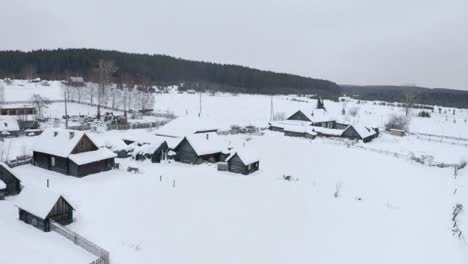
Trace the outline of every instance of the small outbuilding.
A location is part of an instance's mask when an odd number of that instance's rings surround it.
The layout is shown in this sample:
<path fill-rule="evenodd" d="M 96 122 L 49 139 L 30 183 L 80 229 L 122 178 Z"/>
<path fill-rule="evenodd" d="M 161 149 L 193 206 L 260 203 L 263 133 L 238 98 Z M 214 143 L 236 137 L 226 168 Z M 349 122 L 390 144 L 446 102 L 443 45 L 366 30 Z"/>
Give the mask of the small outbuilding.
<path fill-rule="evenodd" d="M 63 196 L 48 189 L 26 186 L 16 201 L 16 205 L 19 209 L 19 220 L 31 225 L 45 232 L 49 232 L 51 230 L 50 225 L 50 221 L 52 220 L 62 225 L 67 225 L 73 222 L 73 213 L 74 209 L 70 204 Z"/>
<path fill-rule="evenodd" d="M 155 142 L 148 144 L 144 144 L 141 146 L 135 148 L 133 152 L 133 155 L 136 160 L 151 160 L 151 162 L 156 163 L 160 163 L 160 162 L 168 159 L 168 155 L 169 149 L 168 145 L 166 141 L 163 140 L 159 142 Z"/>
<path fill-rule="evenodd" d="M 365 143 L 369 142 L 373 139 L 378 136 L 378 134 L 376 130 L 372 128 L 367 127 L 360 125 L 350 125 L 343 131 L 342 136 L 346 138 L 362 140 Z"/>
<path fill-rule="evenodd" d="M 77 77 L 69 77 L 67 81 L 67 85 L 69 86 L 76 87 L 81 87 L 85 86 L 85 83 L 83 77 L 75 76 Z"/>
<path fill-rule="evenodd" d="M 244 149 L 237 151 L 230 155 L 226 160 L 228 165 L 228 171 L 236 173 L 240 173 L 246 175 L 250 174 L 258 170 L 259 170 L 259 159 L 257 154 L 251 151 Z"/>
<path fill-rule="evenodd" d="M 20 180 L 16 177 L 14 173 L 5 163 L 1 162 L 0 163 L 0 184 L 2 183 L 5 185 L 4 192 L 3 191 L 4 196 L 15 195 L 19 194 L 21 191 L 21 184 Z"/>

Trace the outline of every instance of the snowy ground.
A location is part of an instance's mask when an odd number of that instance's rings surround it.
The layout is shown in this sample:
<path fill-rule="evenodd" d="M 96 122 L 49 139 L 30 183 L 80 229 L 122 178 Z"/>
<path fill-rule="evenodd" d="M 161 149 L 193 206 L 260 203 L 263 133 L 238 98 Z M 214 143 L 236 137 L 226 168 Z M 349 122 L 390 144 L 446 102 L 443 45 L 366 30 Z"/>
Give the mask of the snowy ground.
<path fill-rule="evenodd" d="M 43 185 L 50 178 L 51 188 L 66 195 L 76 210 L 76 222 L 69 227 L 110 251 L 112 263 L 360 263 L 445 263 L 468 264 L 468 245 L 452 235 L 452 210 L 458 202 L 468 207 L 468 168 L 461 170 L 455 179 L 452 168 L 442 169 L 361 149 L 349 148 L 341 142 L 328 139 L 309 140 L 285 137 L 280 133 L 266 131 L 265 136 L 225 136 L 229 140 L 238 144 L 250 138 L 246 145 L 257 150 L 261 158 L 259 171 L 249 177 L 218 171 L 214 165 L 192 166 L 178 163 L 158 164 L 120 160 L 121 169 L 77 179 L 30 166 L 22 166 L 14 169 L 25 185 Z M 60 257 L 67 256 L 67 263 L 89 263 L 93 257 L 53 233 L 45 234 L 18 221 L 14 197 L 0 203 L 0 249 L 12 249 L 0 253 L 18 264 L 35 263 L 59 263 Z M 236 124 L 252 124 L 264 126 L 269 122 L 271 97 L 266 96 L 221 94 L 212 96 L 204 94 L 202 98 L 202 114 L 213 119 L 221 126 Z M 432 155 L 436 161 L 454 163 L 468 159 L 468 147 L 422 140 L 413 135 L 401 138 L 384 134 L 368 144 L 357 145 L 405 154 Z M 434 113 L 431 119 L 412 117 L 411 131 L 468 138 L 467 111 L 458 109 L 455 116 Z M 382 127 L 390 114 L 403 112 L 401 108 L 375 105 L 369 102 L 359 104 L 355 101 L 346 103 L 346 109 L 359 107 L 358 117 L 341 116 L 343 103 L 325 101 L 328 111 L 350 122 Z M 180 116 L 199 112 L 199 94 L 156 94 L 156 109 L 173 112 Z M 28 100 L 32 91 L 60 100 L 61 89 L 56 84 L 43 88 L 26 83 L 21 93 L 9 86 L 6 90 L 7 100 Z M 274 111 L 288 113 L 300 108 L 313 108 L 316 101 L 292 96 L 274 96 Z M 36 137 L 7 138 L 3 144 L 10 158 L 30 153 Z M 100 141 L 128 136 L 142 138 L 150 136 L 151 129 L 101 132 L 94 135 Z M 95 107 L 70 103 L 69 114 L 95 113 Z M 64 114 L 63 103 L 54 103 L 49 106 L 45 115 L 59 117 Z M 468 215 L 464 211 L 459 217 L 459 226 L 468 233 Z M 142 173 L 132 174 L 124 171 L 128 163 L 139 166 Z M 282 175 L 292 175 L 297 181 L 289 182 L 282 180 Z"/>
<path fill-rule="evenodd" d="M 262 156 L 261 171 L 247 177 L 219 171 L 212 165 L 191 166 L 177 163 L 165 164 L 140 163 L 142 174 L 130 174 L 124 171 L 113 171 L 79 179 L 68 177 L 30 166 L 23 166 L 15 169 L 25 184 L 45 184 L 47 178 L 51 180 L 52 188 L 67 195 L 77 210 L 76 221 L 71 228 L 94 241 L 111 252 L 112 263 L 187 263 L 377 263 L 468 263 L 467 247 L 451 235 L 451 214 L 453 203 L 453 170 L 434 168 L 395 158 L 384 158 L 379 154 L 321 142 L 283 137 L 278 133 L 269 133 L 262 137 L 256 137 L 246 145 L 256 148 Z M 283 174 L 292 175 L 298 182 L 287 182 L 281 179 Z M 14 218 L 17 212 L 5 205 L 8 210 L 3 217 Z M 338 198 L 333 197 L 338 185 Z M 121 160 L 123 170 L 127 161 Z M 459 197 L 462 201 L 466 203 L 466 197 Z M 240 141 L 242 137 L 231 137 Z"/>

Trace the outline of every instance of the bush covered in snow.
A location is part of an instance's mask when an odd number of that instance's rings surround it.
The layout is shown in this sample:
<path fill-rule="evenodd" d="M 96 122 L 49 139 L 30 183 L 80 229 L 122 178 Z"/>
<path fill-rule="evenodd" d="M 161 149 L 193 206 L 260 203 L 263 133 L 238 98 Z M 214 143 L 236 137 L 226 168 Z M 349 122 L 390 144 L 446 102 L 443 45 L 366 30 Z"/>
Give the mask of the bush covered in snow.
<path fill-rule="evenodd" d="M 407 131 L 410 123 L 410 119 L 408 117 L 404 116 L 395 115 L 391 115 L 389 119 L 385 125 L 386 130 L 395 129 L 406 131 Z"/>

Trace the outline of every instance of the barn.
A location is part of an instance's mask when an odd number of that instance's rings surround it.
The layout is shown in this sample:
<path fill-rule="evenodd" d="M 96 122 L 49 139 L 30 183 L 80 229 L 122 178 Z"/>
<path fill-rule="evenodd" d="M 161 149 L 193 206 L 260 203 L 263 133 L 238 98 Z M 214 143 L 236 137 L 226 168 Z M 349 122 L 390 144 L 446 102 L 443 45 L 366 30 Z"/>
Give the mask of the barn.
<path fill-rule="evenodd" d="M 60 130 L 46 130 L 38 137 L 38 141 L 33 147 L 33 165 L 49 170 L 77 177 L 82 177 L 87 175 L 109 170 L 114 167 L 116 154 L 106 148 L 99 148 L 97 143 L 86 133 L 80 131 Z"/>
<path fill-rule="evenodd" d="M 293 126 L 289 125 L 291 126 L 285 126 L 283 131 L 285 136 L 296 137 L 301 137 L 313 139 L 317 136 L 317 133 L 314 132 L 312 127 L 308 126 Z"/>
<path fill-rule="evenodd" d="M 52 220 L 62 225 L 67 225 L 73 222 L 73 213 L 74 209 L 70 204 L 63 196 L 52 191 L 51 190 L 42 188 L 26 186 L 16 201 L 16 205 L 19 210 L 19 220 L 31 225 L 46 232 L 50 232 L 50 221 Z"/>
<path fill-rule="evenodd" d="M 257 154 L 249 150 L 244 149 L 237 151 L 230 155 L 226 160 L 228 165 L 228 171 L 242 174 L 247 175 L 259 170 L 259 159 Z"/>
<path fill-rule="evenodd" d="M 151 160 L 151 162 L 156 163 L 160 163 L 160 162 L 168 159 L 169 146 L 165 140 L 161 140 L 158 142 L 153 142 L 149 144 L 143 144 L 142 146 L 136 147 L 134 151 L 133 150 L 133 155 L 136 160 Z"/>
<path fill-rule="evenodd" d="M 155 135 L 157 136 L 173 138 L 180 138 L 197 134 L 203 134 L 210 133 L 215 134 L 219 129 L 218 125 L 212 120 L 204 117 L 192 116 L 187 116 L 181 117 L 171 121 L 155 131 Z"/>
<path fill-rule="evenodd" d="M 372 128 L 367 127 L 360 125 L 350 125 L 343 131 L 342 136 L 343 137 L 351 139 L 356 139 L 361 140 L 365 143 L 369 142 L 373 139 L 378 136 L 378 134 L 376 130 Z"/>
<path fill-rule="evenodd" d="M 226 156 L 223 152 L 224 149 L 223 144 L 216 136 L 211 136 L 207 135 L 196 135 L 185 137 L 178 143 L 174 149 L 176 153 L 175 160 L 185 163 L 194 164 L 200 164 L 204 162 L 214 163 L 224 160 Z"/>
<path fill-rule="evenodd" d="M 11 195 L 16 195 L 20 193 L 21 189 L 21 184 L 20 180 L 16 177 L 14 173 L 5 163 L 1 162 L 0 163 L 0 183 L 2 183 L 3 182 L 5 186 L 4 191 L 4 196 Z"/>

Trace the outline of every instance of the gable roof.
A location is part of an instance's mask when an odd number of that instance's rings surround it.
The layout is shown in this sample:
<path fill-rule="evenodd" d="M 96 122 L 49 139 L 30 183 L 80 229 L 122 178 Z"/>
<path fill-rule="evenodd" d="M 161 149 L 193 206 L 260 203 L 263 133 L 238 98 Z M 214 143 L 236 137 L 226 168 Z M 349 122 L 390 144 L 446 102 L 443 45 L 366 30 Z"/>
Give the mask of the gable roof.
<path fill-rule="evenodd" d="M 180 117 L 171 121 L 165 125 L 155 131 L 155 135 L 169 137 L 177 137 L 181 138 L 187 136 L 206 131 L 215 131 L 219 130 L 219 126 L 213 121 L 207 118 L 195 116 L 186 116 L 184 117 Z"/>
<path fill-rule="evenodd" d="M 19 131 L 20 129 L 18 123 L 18 122 L 15 118 L 6 116 L 2 116 L 0 119 L 0 131 L 2 132 L 7 131 L 5 132 L 12 131 Z"/>
<path fill-rule="evenodd" d="M 366 127 L 362 125 L 356 124 L 358 125 L 351 125 L 346 128 L 345 131 L 351 128 L 352 127 L 358 133 L 362 140 L 368 137 L 373 136 L 377 133 L 374 129 Z"/>
<path fill-rule="evenodd" d="M 336 121 L 336 118 L 330 114 L 330 113 L 323 109 L 315 109 L 311 110 L 303 109 L 299 109 L 295 111 L 288 117 L 288 119 L 300 112 L 304 115 L 313 123 L 323 122 Z"/>
<path fill-rule="evenodd" d="M 227 161 L 231 160 L 231 159 L 237 155 L 245 165 L 249 165 L 251 164 L 259 161 L 259 157 L 258 153 L 257 153 L 251 149 L 246 148 L 242 148 L 242 149 L 237 150 L 230 155 L 226 160 Z"/>
<path fill-rule="evenodd" d="M 198 156 L 208 155 L 209 154 L 220 153 L 226 150 L 226 144 L 217 136 L 212 135 L 207 138 L 206 135 L 194 135 L 188 136 L 183 139 L 179 144 L 177 144 L 176 148 L 186 140 L 191 146 Z"/>
<path fill-rule="evenodd" d="M 81 131 L 76 131 L 60 129 L 47 129 L 37 138 L 37 142 L 33 146 L 32 150 L 38 152 L 49 154 L 61 157 L 68 157 L 76 146 L 80 140 L 83 136 L 87 136 L 96 147 L 99 145 L 87 134 Z M 73 133 L 73 136 L 70 134 Z"/>
<path fill-rule="evenodd" d="M 160 141 L 156 143 L 144 144 L 135 148 L 133 153 L 136 154 L 152 154 L 160 147 L 164 144 L 167 144 L 165 140 L 160 140 Z"/>
<path fill-rule="evenodd" d="M 63 196 L 49 189 L 33 186 L 26 186 L 22 191 L 16 201 L 16 206 L 40 218 L 45 219 L 53 208 L 59 199 Z"/>

